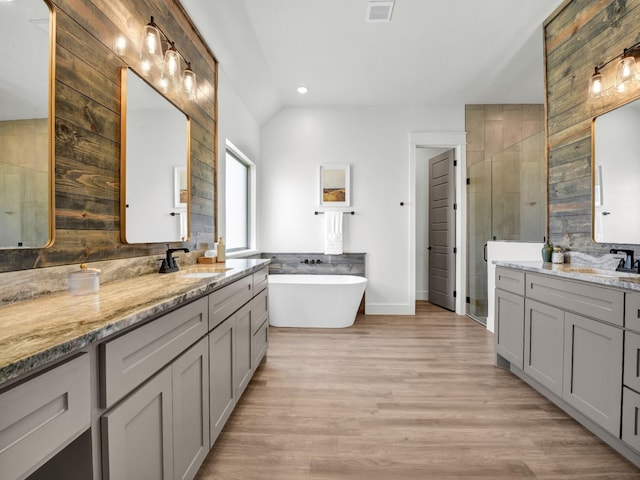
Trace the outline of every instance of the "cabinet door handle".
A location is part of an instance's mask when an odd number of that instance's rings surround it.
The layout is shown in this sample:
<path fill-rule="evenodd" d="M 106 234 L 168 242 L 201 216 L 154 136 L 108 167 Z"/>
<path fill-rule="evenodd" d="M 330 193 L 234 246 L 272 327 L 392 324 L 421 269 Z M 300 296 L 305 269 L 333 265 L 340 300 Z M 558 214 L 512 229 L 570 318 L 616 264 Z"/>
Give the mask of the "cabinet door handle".
<path fill-rule="evenodd" d="M 638 309 L 637 314 L 637 318 L 640 319 L 640 309 Z"/>

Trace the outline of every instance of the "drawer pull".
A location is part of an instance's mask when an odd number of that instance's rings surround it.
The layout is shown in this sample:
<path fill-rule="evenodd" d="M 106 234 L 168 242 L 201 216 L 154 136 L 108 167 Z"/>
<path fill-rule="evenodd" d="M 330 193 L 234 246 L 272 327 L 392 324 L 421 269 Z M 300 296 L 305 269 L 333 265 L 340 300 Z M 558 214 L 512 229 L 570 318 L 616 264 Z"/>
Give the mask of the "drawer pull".
<path fill-rule="evenodd" d="M 638 436 L 639 412 L 640 409 L 637 407 L 635 407 L 635 411 L 634 428 L 634 436 Z"/>
<path fill-rule="evenodd" d="M 637 355 L 636 362 L 636 378 L 640 378 L 640 348 L 636 349 L 636 357 Z"/>
<path fill-rule="evenodd" d="M 637 318 L 640 319 L 640 309 L 638 309 L 637 312 Z"/>

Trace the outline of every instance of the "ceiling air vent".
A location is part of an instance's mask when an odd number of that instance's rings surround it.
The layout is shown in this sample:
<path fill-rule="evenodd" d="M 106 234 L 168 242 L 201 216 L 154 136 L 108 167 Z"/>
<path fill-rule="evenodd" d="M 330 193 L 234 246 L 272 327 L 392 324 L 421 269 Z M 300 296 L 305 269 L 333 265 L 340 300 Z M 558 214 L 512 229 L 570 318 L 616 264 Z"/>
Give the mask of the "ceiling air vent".
<path fill-rule="evenodd" d="M 375 23 L 388 22 L 390 21 L 394 5 L 394 1 L 369 1 L 367 9 L 366 21 L 370 23 Z"/>

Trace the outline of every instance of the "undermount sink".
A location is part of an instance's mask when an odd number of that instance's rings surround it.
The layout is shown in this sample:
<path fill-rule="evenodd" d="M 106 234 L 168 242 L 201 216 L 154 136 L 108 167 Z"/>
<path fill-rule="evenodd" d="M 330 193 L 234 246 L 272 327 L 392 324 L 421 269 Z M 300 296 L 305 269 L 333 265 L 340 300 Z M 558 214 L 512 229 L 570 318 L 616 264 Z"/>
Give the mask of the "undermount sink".
<path fill-rule="evenodd" d="M 583 273 L 603 275 L 608 275 L 615 276 L 615 272 L 611 272 L 585 267 L 564 267 L 563 270 L 572 273 Z"/>
<path fill-rule="evenodd" d="M 197 266 L 188 268 L 180 272 L 182 277 L 187 278 L 194 278 L 198 279 L 215 277 L 223 274 L 230 269 L 222 266 L 215 266 Z"/>
<path fill-rule="evenodd" d="M 217 276 L 222 274 L 222 272 L 192 272 L 188 273 L 184 273 L 182 276 L 186 278 L 208 278 Z"/>

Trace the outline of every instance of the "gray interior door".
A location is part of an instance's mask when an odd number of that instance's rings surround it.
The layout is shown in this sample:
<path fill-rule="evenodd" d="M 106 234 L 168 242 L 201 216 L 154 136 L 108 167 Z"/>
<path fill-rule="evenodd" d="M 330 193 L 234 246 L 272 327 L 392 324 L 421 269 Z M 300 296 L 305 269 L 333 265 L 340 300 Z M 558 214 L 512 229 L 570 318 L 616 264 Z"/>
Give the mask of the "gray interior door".
<path fill-rule="evenodd" d="M 454 171 L 455 151 L 450 150 L 429 160 L 429 301 L 450 310 L 455 310 L 455 177 Z"/>

